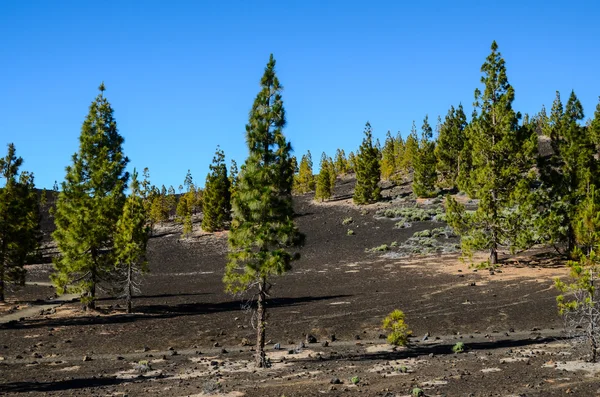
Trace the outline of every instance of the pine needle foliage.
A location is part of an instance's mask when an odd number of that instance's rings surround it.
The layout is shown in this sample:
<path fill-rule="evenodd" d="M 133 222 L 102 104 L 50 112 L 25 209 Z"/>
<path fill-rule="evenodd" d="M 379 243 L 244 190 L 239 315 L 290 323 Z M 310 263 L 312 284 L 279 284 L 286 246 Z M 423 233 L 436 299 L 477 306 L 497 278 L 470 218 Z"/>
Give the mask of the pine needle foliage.
<path fill-rule="evenodd" d="M 380 193 L 382 191 L 378 185 L 380 180 L 380 171 L 379 152 L 372 142 L 372 129 L 370 123 L 367 121 L 364 131 L 365 136 L 356 156 L 355 166 L 356 178 L 356 184 L 353 199 L 354 203 L 359 204 L 367 204 L 377 202 L 381 197 Z"/>
<path fill-rule="evenodd" d="M 105 281 L 109 283 L 114 273 L 115 254 L 114 247 L 114 235 L 117 222 L 121 215 L 125 199 L 124 191 L 130 175 L 124 170 L 129 160 L 123 154 L 122 145 L 125 139 L 119 134 L 113 114 L 113 109 L 104 95 L 105 88 L 103 83 L 100 88 L 100 93 L 92 103 L 81 129 L 78 152 L 72 156 L 72 165 L 66 166 L 66 176 L 57 200 L 55 215 L 56 230 L 53 234 L 60 253 L 54 261 L 56 271 L 51 278 L 60 294 L 67 291 L 81 293 L 82 301 L 90 308 L 95 308 L 96 290 L 100 282 Z"/>
<path fill-rule="evenodd" d="M 252 291 L 255 295 L 257 303 L 257 330 L 256 363 L 260 368 L 266 365 L 264 349 L 266 322 L 266 311 L 265 302 L 271 286 L 270 279 L 274 276 L 281 275 L 290 270 L 292 261 L 300 256 L 291 253 L 290 249 L 301 242 L 301 236 L 293 220 L 294 214 L 292 203 L 293 168 L 290 154 L 292 150 L 283 133 L 286 121 L 281 93 L 283 89 L 275 73 L 275 58 L 271 55 L 260 82 L 261 88 L 253 104 L 246 127 L 246 141 L 248 145 L 249 154 L 242 169 L 233 202 L 233 216 L 229 238 L 229 255 L 223 279 L 226 291 L 233 293 Z"/>
<path fill-rule="evenodd" d="M 22 157 L 17 157 L 15 146 L 11 142 L 8 146 L 7 156 L 0 158 L 0 175 L 4 185 L 0 190 L 0 303 L 5 300 L 6 289 L 9 285 L 20 286 L 24 285 L 26 272 L 24 266 L 37 249 L 40 237 L 39 199 L 35 189 L 33 174 L 26 171 L 18 172 L 23 162 Z"/>
<path fill-rule="evenodd" d="M 202 230 L 209 232 L 224 230 L 230 219 L 231 205 L 231 198 L 230 194 L 231 190 L 230 181 L 228 177 L 224 152 L 218 146 L 210 168 L 210 171 L 206 178 L 205 187 L 203 197 L 203 209 Z"/>
<path fill-rule="evenodd" d="M 484 85 L 484 92 L 476 88 L 474 106 L 478 111 L 474 116 L 467 138 L 470 144 L 473 168 L 468 175 L 469 182 L 479 203 L 477 210 L 473 213 L 467 213 L 462 206 L 449 196 L 448 203 L 448 221 L 460 235 L 463 251 L 470 254 L 474 250 L 488 249 L 490 253 L 489 264 L 494 266 L 498 260 L 498 247 L 503 246 L 514 247 L 519 238 L 520 220 L 527 217 L 519 215 L 519 204 L 530 190 L 530 186 L 537 144 L 537 136 L 533 130 L 519 125 L 520 114 L 513 110 L 514 90 L 508 81 L 504 59 L 498 51 L 498 45 L 493 41 L 490 54 L 481 68 L 483 74 L 481 81 Z"/>

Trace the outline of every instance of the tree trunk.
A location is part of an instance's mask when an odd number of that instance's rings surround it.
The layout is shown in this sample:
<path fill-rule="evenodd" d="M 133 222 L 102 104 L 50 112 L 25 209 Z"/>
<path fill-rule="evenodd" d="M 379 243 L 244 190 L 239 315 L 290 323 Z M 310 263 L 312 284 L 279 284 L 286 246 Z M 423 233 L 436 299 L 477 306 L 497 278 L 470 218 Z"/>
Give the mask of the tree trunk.
<path fill-rule="evenodd" d="M 256 356 L 256 366 L 261 368 L 266 366 L 264 349 L 265 343 L 265 330 L 266 326 L 265 322 L 266 318 L 266 309 L 265 305 L 266 297 L 266 281 L 263 276 L 259 284 L 259 292 L 257 304 L 257 333 Z"/>
<path fill-rule="evenodd" d="M 95 269 L 93 269 L 91 273 L 91 286 L 89 292 L 89 300 L 87 303 L 86 308 L 88 309 L 95 310 L 96 306 L 95 304 L 96 294 L 96 287 L 97 279 Z"/>
<path fill-rule="evenodd" d="M 131 313 L 132 311 L 132 266 L 130 265 L 128 266 L 127 275 L 127 282 L 126 295 L 126 299 L 127 313 Z"/>
<path fill-rule="evenodd" d="M 490 257 L 489 262 L 490 260 L 490 265 L 496 265 L 498 262 L 498 254 L 497 249 L 494 245 L 494 247 L 490 248 Z"/>
<path fill-rule="evenodd" d="M 590 280 L 591 286 L 590 293 L 591 305 L 589 306 L 590 324 L 590 336 L 589 334 L 591 353 L 591 360 L 594 364 L 597 360 L 597 352 L 595 323 L 596 322 L 595 309 L 593 305 L 595 302 L 595 298 L 594 279 L 595 275 L 592 269 L 589 270 L 590 276 Z"/>
<path fill-rule="evenodd" d="M 0 263 L 0 302 L 4 302 L 5 300 L 5 274 L 4 263 Z"/>

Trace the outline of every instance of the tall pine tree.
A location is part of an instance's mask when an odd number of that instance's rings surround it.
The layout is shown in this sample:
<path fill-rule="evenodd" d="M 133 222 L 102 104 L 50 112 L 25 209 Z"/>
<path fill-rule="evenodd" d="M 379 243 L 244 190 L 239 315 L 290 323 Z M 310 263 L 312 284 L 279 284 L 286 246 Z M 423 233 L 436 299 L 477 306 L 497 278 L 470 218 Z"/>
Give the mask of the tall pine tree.
<path fill-rule="evenodd" d="M 356 156 L 355 173 L 356 171 L 356 184 L 353 199 L 354 203 L 359 204 L 364 204 L 373 203 L 379 200 L 381 190 L 378 184 L 380 180 L 380 172 L 379 151 L 373 146 L 371 125 L 367 121 L 364 132 L 365 136 Z"/>
<path fill-rule="evenodd" d="M 219 230 L 223 230 L 230 219 L 231 206 L 230 185 L 230 181 L 228 178 L 224 152 L 218 146 L 210 168 L 210 172 L 207 176 L 204 191 L 202 229 L 208 232 L 213 232 Z"/>
<path fill-rule="evenodd" d="M 475 107 L 480 112 L 475 115 L 467 137 L 470 143 L 473 168 L 469 174 L 470 183 L 479 202 L 477 210 L 473 213 L 467 213 L 462 205 L 449 197 L 448 202 L 448 221 L 460 235 L 463 249 L 468 252 L 481 249 L 488 249 L 490 253 L 489 263 L 494 266 L 498 261 L 498 249 L 502 246 L 512 247 L 516 239 L 515 233 L 519 233 L 519 201 L 530 188 L 528 177 L 534 162 L 534 155 L 537 145 L 537 137 L 530 129 L 522 128 L 518 122 L 520 115 L 513 110 L 514 90 L 507 79 L 505 63 L 494 40 L 491 47 L 491 53 L 487 58 L 481 69 L 483 74 L 481 81 L 485 87 L 483 92 L 475 90 Z"/>
<path fill-rule="evenodd" d="M 15 285 L 24 285 L 26 272 L 24 266 L 31 255 L 35 252 L 40 238 L 39 225 L 39 199 L 35 190 L 33 174 L 23 171 L 19 173 L 19 169 L 23 162 L 22 158 L 16 156 L 15 146 L 11 142 L 8 146 L 7 156 L 0 158 L 0 175 L 3 180 L 4 185 L 0 190 L 0 302 L 5 301 L 6 288 L 9 283 Z"/>
<path fill-rule="evenodd" d="M 436 167 L 439 177 L 439 183 L 441 187 L 452 189 L 457 188 L 457 180 L 461 166 L 461 156 L 465 143 L 465 129 L 467 125 L 466 117 L 461 103 L 457 108 L 451 107 L 442 124 L 439 133 L 435 152 L 437 161 Z"/>
<path fill-rule="evenodd" d="M 418 145 L 417 154 L 414 158 L 413 162 L 414 172 L 412 189 L 415 195 L 419 197 L 430 197 L 436 195 L 435 186 L 437 179 L 435 149 L 435 142 L 431 139 L 433 138 L 432 129 L 428 121 L 427 115 L 423 122 L 421 139 Z"/>
<path fill-rule="evenodd" d="M 114 235 L 117 222 L 122 213 L 125 197 L 124 191 L 130 175 L 124 170 L 128 162 L 122 151 L 123 137 L 119 134 L 111 105 L 104 96 L 105 86 L 101 83 L 100 93 L 92 103 L 86 118 L 81 129 L 79 149 L 72 157 L 72 165 L 66 167 L 66 176 L 56 205 L 55 218 L 56 229 L 52 236 L 57 243 L 60 254 L 54 261 L 56 272 L 52 277 L 59 293 L 70 291 L 81 293 L 82 301 L 90 308 L 94 308 L 97 288 L 101 281 L 109 281 L 114 272 L 115 254 L 114 249 Z"/>
<path fill-rule="evenodd" d="M 299 256 L 290 253 L 291 246 L 301 242 L 301 236 L 293 220 L 294 213 L 292 203 L 293 170 L 290 153 L 292 149 L 282 132 L 286 122 L 281 92 L 282 88 L 275 73 L 275 60 L 272 54 L 261 79 L 261 89 L 254 102 L 246 129 L 246 141 L 248 145 L 249 153 L 242 170 L 233 203 L 233 217 L 229 239 L 230 250 L 223 280 L 229 293 L 237 293 L 249 290 L 253 290 L 257 297 L 257 321 L 256 366 L 261 367 L 266 365 L 264 348 L 266 324 L 266 301 L 271 285 L 270 281 L 273 276 L 280 275 L 291 269 L 291 262 Z"/>

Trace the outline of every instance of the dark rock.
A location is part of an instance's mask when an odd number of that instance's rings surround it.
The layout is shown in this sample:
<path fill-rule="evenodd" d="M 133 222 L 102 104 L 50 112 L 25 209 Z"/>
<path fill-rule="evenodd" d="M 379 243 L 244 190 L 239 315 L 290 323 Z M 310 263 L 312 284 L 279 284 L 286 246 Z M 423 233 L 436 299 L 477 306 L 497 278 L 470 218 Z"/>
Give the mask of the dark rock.
<path fill-rule="evenodd" d="M 310 334 L 306 335 L 306 342 L 309 343 L 317 343 L 317 339 L 314 335 Z"/>

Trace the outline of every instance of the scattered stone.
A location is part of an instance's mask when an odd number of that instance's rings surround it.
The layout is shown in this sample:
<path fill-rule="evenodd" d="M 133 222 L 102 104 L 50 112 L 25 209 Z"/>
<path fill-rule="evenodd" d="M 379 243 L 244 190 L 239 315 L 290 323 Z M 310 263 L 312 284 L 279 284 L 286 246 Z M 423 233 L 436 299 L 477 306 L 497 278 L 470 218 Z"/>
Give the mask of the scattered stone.
<path fill-rule="evenodd" d="M 355 335 L 354 339 L 357 340 L 361 340 L 361 339 L 360 335 Z"/>
<path fill-rule="evenodd" d="M 307 334 L 306 337 L 306 342 L 309 343 L 317 343 L 317 338 L 313 335 L 311 334 Z"/>
<path fill-rule="evenodd" d="M 281 348 L 281 347 L 280 343 L 278 343 L 274 345 L 273 349 L 276 350 L 280 350 Z"/>
<path fill-rule="evenodd" d="M 249 346 L 251 345 L 250 341 L 246 338 L 242 338 L 240 345 L 243 346 Z"/>
<path fill-rule="evenodd" d="M 430 333 L 428 332 L 423 336 L 422 341 L 427 341 L 430 335 Z"/>
<path fill-rule="evenodd" d="M 216 341 L 213 345 L 213 347 L 220 347 L 220 344 L 217 342 Z"/>
<path fill-rule="evenodd" d="M 85 362 L 92 361 L 92 358 L 90 356 L 86 355 L 84 355 L 83 360 Z"/>
<path fill-rule="evenodd" d="M 331 342 L 335 342 L 336 340 L 336 335 L 334 334 L 333 333 L 330 337 Z"/>
<path fill-rule="evenodd" d="M 224 348 L 221 349 L 221 354 L 226 354 L 229 352 Z"/>
<path fill-rule="evenodd" d="M 324 341 L 321 343 L 322 347 L 327 347 L 329 346 L 329 342 L 325 340 L 326 341 Z"/>
<path fill-rule="evenodd" d="M 340 379 L 338 378 L 332 378 L 330 381 L 330 383 L 335 385 L 336 384 L 340 384 L 342 383 Z"/>

